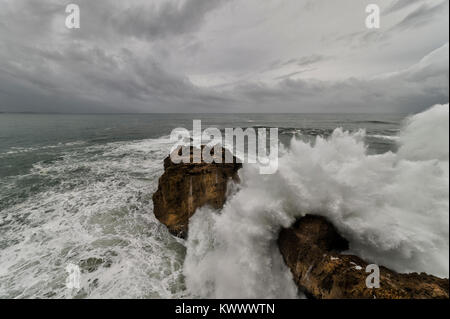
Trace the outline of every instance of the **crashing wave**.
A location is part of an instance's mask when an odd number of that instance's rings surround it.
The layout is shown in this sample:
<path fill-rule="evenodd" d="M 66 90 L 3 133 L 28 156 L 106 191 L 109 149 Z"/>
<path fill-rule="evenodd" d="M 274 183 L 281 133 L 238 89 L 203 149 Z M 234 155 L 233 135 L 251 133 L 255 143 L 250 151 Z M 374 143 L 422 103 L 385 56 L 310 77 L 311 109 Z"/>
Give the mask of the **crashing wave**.
<path fill-rule="evenodd" d="M 370 261 L 402 272 L 423 271 L 440 276 L 449 276 L 449 160 L 449 114 L 448 105 L 437 105 L 426 111 L 408 118 L 398 138 L 399 153 L 388 152 L 380 155 L 368 155 L 364 139 L 366 133 L 362 130 L 352 133 L 337 128 L 329 138 L 317 137 L 314 144 L 292 138 L 290 147 L 280 157 L 278 173 L 271 175 L 259 175 L 256 167 L 247 165 L 240 171 L 242 184 L 219 213 L 203 207 L 191 219 L 184 270 L 188 290 L 193 294 L 201 297 L 224 298 L 297 298 L 297 291 L 290 274 L 283 262 L 276 243 L 279 228 L 289 226 L 295 219 L 308 213 L 326 216 L 350 242 L 350 251 Z"/>

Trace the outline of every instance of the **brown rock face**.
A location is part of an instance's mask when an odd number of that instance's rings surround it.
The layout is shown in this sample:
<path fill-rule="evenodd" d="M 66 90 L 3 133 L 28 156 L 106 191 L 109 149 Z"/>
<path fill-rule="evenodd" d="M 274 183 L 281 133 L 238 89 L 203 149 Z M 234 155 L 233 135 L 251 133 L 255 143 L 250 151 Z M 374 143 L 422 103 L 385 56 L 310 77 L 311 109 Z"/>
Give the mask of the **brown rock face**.
<path fill-rule="evenodd" d="M 398 299 L 421 298 L 449 298 L 449 280 L 439 278 L 423 273 L 399 274 L 380 265 L 380 288 L 366 288 L 366 279 L 369 273 L 364 272 L 368 263 L 356 256 L 339 254 L 339 252 L 348 249 L 348 242 L 338 234 L 335 228 L 323 217 L 308 215 L 298 220 L 291 228 L 281 230 L 278 241 L 280 250 L 286 263 L 290 269 L 299 288 L 309 296 L 315 298 L 331 299 L 348 298 L 354 299 L 359 298 Z"/>
<path fill-rule="evenodd" d="M 208 205 L 215 209 L 221 209 L 226 201 L 227 188 L 229 180 L 240 181 L 237 172 L 243 165 L 236 162 L 236 158 L 233 157 L 233 163 L 215 163 L 193 163 L 192 158 L 193 149 L 191 146 L 190 153 L 190 163 L 182 163 L 176 164 L 172 162 L 170 156 L 164 160 L 164 174 L 160 177 L 157 191 L 153 194 L 154 213 L 157 219 L 168 227 L 169 231 L 178 237 L 185 238 L 188 231 L 188 223 L 189 219 L 195 212 L 197 208 Z M 222 149 L 222 158 L 225 159 L 225 149 Z"/>

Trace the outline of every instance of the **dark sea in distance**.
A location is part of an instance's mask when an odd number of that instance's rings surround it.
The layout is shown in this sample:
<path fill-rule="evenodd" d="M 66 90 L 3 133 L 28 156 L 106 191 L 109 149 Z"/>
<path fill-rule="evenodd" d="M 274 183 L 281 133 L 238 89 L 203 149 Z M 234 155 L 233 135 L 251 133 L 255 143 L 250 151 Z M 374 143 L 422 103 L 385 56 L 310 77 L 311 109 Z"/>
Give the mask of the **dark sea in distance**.
<path fill-rule="evenodd" d="M 220 129 L 239 127 L 244 129 L 249 127 L 260 128 L 279 127 L 279 140 L 286 145 L 296 131 L 304 135 L 314 136 L 318 135 L 329 136 L 335 128 L 341 127 L 345 130 L 354 131 L 362 128 L 366 130 L 369 153 L 383 153 L 389 150 L 395 150 L 395 142 L 389 138 L 397 133 L 405 116 L 401 114 L 93 114 L 74 115 L 58 114 L 16 114 L 0 113 L 0 154 L 2 161 L 0 168 L 0 177 L 10 176 L 27 172 L 35 163 L 43 161 L 52 161 L 68 151 L 86 147 L 122 141 L 132 141 L 157 138 L 168 135 L 174 128 L 181 127 L 192 130 L 192 119 L 200 119 L 202 123 L 202 129 L 209 127 L 216 127 Z"/>

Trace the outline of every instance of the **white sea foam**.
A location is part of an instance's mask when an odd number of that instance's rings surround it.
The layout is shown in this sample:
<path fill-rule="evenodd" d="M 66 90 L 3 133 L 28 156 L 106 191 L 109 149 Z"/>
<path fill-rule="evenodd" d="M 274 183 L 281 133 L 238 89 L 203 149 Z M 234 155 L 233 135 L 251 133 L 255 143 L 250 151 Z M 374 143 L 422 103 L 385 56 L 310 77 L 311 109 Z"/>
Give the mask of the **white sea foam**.
<path fill-rule="evenodd" d="M 282 149 L 278 174 L 266 176 L 259 175 L 257 167 L 246 165 L 240 172 L 242 184 L 233 186 L 228 202 L 221 212 L 214 212 L 206 208 L 200 209 L 191 220 L 186 260 L 184 243 L 174 237 L 153 217 L 151 198 L 163 169 L 162 160 L 169 152 L 171 144 L 168 136 L 162 138 L 82 147 L 65 152 L 61 158 L 53 162 L 39 162 L 27 175 L 2 179 L 2 186 L 6 189 L 29 178 L 44 178 L 45 191 L 30 192 L 24 200 L 1 210 L 0 298 L 11 297 L 99 298 L 146 297 L 297 297 L 297 290 L 278 250 L 276 239 L 280 227 L 287 227 L 298 217 L 309 212 L 328 216 L 351 242 L 351 251 L 380 264 L 389 266 L 401 271 L 425 271 L 439 275 L 448 276 L 448 106 L 436 106 L 430 110 L 409 119 L 398 137 L 400 153 L 367 156 L 363 131 L 351 134 L 338 129 L 327 139 L 318 136 L 314 145 L 293 138 L 290 149 Z M 65 286 L 67 276 L 66 265 L 80 265 L 89 258 L 103 259 L 98 265 L 82 269 L 80 290 L 72 291 Z"/>
<path fill-rule="evenodd" d="M 70 152 L 62 159 L 52 163 L 35 164 L 29 175 L 57 185 L 37 194 L 30 193 L 25 200 L 1 211 L 0 220 L 2 227 L 0 262 L 0 298 L 34 298 L 38 297 L 69 298 L 75 297 L 92 298 L 163 298 L 183 297 L 185 292 L 182 274 L 182 267 L 185 249 L 180 241 L 169 234 L 165 227 L 155 219 L 152 212 L 151 195 L 156 188 L 158 178 L 162 173 L 162 160 L 167 154 L 171 144 L 168 138 L 130 142 L 122 142 L 91 146 L 76 152 Z M 81 267 L 80 289 L 68 289 L 65 284 L 68 274 L 65 268 L 71 264 Z"/>
<path fill-rule="evenodd" d="M 398 153 L 400 157 L 412 160 L 431 160 L 436 159 L 449 162 L 449 121 L 448 104 L 446 105 L 437 105 L 426 112 L 421 113 L 407 119 L 407 125 L 400 135 L 400 142 L 401 146 Z"/>
<path fill-rule="evenodd" d="M 363 130 L 352 134 L 337 128 L 328 139 L 318 136 L 313 145 L 293 138 L 290 150 L 285 150 L 280 159 L 279 170 L 276 175 L 260 175 L 255 167 L 247 165 L 240 171 L 242 183 L 220 213 L 203 207 L 191 219 L 184 270 L 187 288 L 192 294 L 203 297 L 260 297 L 265 298 L 296 297 L 296 290 L 289 271 L 283 263 L 276 242 L 278 229 L 288 226 L 298 217 L 308 213 L 323 215 L 329 218 L 350 242 L 350 253 L 355 253 L 372 262 L 390 267 L 400 272 L 423 271 L 440 276 L 449 276 L 449 171 L 448 152 L 449 114 L 448 105 L 437 105 L 425 112 L 409 118 L 399 136 L 400 151 L 397 155 L 391 152 L 380 155 L 367 155 Z"/>
<path fill-rule="evenodd" d="M 32 152 L 40 150 L 47 150 L 65 147 L 76 146 L 82 145 L 86 143 L 85 141 L 73 141 L 75 142 L 60 143 L 52 145 L 47 145 L 35 147 L 12 147 L 7 151 L 3 153 L 0 153 L 0 155 L 8 155 L 21 153 L 25 153 Z"/>
<path fill-rule="evenodd" d="M 366 136 L 380 139 L 384 139 L 393 141 L 397 141 L 401 138 L 399 136 L 393 135 L 384 135 L 375 134 L 371 135 L 368 135 Z"/>

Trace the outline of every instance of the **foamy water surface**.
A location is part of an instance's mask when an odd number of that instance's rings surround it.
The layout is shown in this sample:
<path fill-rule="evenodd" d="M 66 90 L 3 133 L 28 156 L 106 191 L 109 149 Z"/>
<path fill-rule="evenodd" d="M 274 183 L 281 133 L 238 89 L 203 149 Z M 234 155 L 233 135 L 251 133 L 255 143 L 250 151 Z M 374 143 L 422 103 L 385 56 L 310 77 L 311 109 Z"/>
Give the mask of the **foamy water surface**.
<path fill-rule="evenodd" d="M 281 149 L 279 170 L 275 175 L 262 176 L 256 166 L 245 165 L 240 172 L 242 184 L 233 186 L 233 192 L 222 212 L 201 208 L 192 219 L 188 241 L 175 238 L 153 216 L 151 198 L 163 169 L 162 162 L 172 146 L 167 136 L 172 128 L 192 126 L 192 116 L 147 117 L 143 116 L 101 117 L 58 117 L 58 121 L 38 116 L 0 115 L 0 288 L 0 298 L 145 298 L 228 297 L 295 298 L 299 296 L 276 245 L 277 232 L 307 212 L 327 216 L 351 242 L 350 252 L 400 271 L 423 271 L 448 277 L 448 105 L 435 107 L 404 122 L 404 116 L 290 115 L 202 116 L 205 125 L 223 127 L 280 127 L 280 139 L 285 146 Z M 68 290 L 66 267 L 71 264 L 80 266 L 81 288 Z M 20 124 L 8 127 L 13 120 Z"/>

